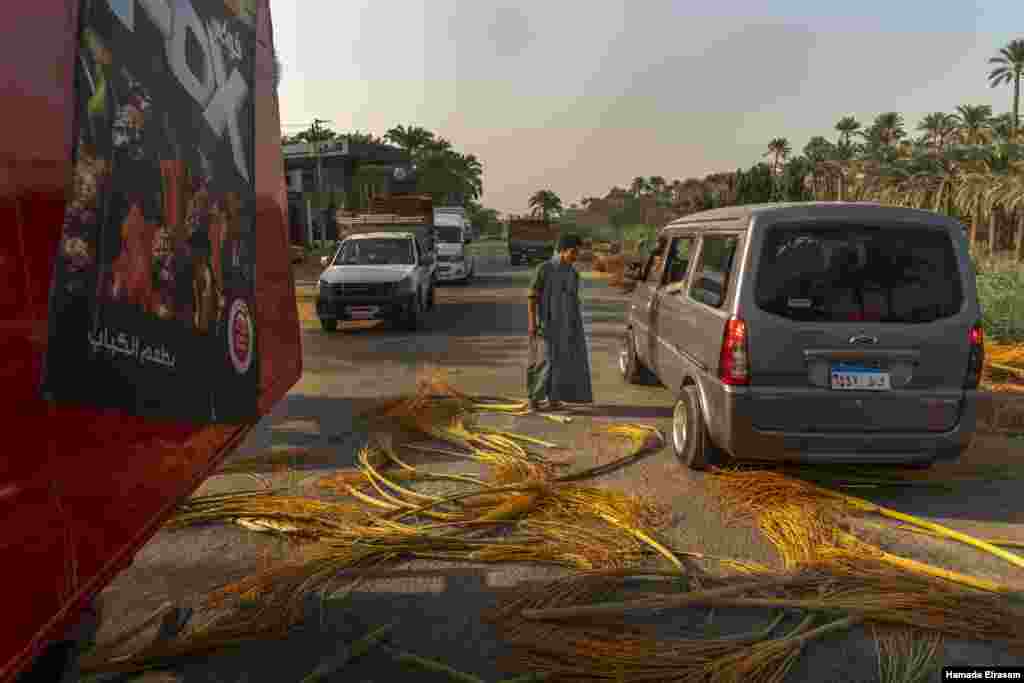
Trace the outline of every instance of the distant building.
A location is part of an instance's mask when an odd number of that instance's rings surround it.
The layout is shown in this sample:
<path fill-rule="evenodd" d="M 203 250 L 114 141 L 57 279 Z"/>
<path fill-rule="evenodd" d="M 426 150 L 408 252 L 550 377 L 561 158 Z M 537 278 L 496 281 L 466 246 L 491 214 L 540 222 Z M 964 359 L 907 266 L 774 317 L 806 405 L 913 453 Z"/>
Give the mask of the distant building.
<path fill-rule="evenodd" d="M 382 174 L 383 186 L 377 189 L 385 193 L 406 192 L 415 191 L 415 175 L 410 155 L 405 151 L 393 146 L 382 144 L 350 143 L 347 139 L 341 139 L 315 144 L 302 142 L 284 145 L 282 149 L 288 194 L 290 234 L 292 243 L 304 243 L 308 240 L 306 206 L 306 193 L 319 191 L 317 177 L 318 155 L 322 174 L 322 191 L 339 195 L 338 209 L 344 208 L 345 197 L 349 197 L 354 188 L 353 181 L 361 165 L 368 164 L 384 167 L 389 172 Z M 333 220 L 326 221 L 327 212 L 323 216 L 310 217 L 321 223 L 327 222 L 328 234 L 334 229 Z"/>

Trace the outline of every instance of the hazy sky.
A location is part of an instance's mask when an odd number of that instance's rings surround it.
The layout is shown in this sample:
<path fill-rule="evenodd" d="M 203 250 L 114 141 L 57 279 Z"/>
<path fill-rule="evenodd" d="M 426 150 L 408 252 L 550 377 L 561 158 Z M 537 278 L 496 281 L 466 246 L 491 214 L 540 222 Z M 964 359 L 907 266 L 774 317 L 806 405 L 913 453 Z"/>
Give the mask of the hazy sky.
<path fill-rule="evenodd" d="M 398 123 L 423 126 L 451 140 L 459 151 L 476 154 L 484 164 L 484 204 L 506 212 L 524 211 L 531 192 L 550 187 L 568 203 L 626 184 L 636 175 L 661 175 L 670 180 L 745 167 L 759 160 L 770 138 L 784 135 L 798 152 L 813 134 L 834 138 L 833 124 L 843 115 L 854 115 L 866 123 L 882 110 L 900 110 L 911 129 L 927 111 L 954 109 L 959 104 L 992 104 L 996 112 L 1009 111 L 1012 88 L 989 89 L 987 59 L 1011 39 L 1024 37 L 1024 11 L 1016 0 L 989 0 L 984 3 L 861 0 L 851 3 L 792 0 L 697 3 L 665 0 L 583 2 L 578 0 L 495 2 L 488 0 L 271 0 L 276 45 L 283 65 L 281 103 L 283 124 L 306 124 L 316 117 L 332 120 L 334 130 L 382 133 Z"/>

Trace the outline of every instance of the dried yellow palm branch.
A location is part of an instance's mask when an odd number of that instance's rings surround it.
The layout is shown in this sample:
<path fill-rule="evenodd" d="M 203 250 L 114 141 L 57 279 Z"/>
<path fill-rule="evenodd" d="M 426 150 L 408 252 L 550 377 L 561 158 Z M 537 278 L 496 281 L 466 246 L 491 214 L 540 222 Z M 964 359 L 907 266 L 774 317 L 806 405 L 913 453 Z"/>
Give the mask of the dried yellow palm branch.
<path fill-rule="evenodd" d="M 844 547 L 822 549 L 818 558 L 824 561 L 841 562 L 848 558 L 861 558 L 868 557 L 913 572 L 934 577 L 979 590 L 994 593 L 1011 593 L 1012 589 L 1004 584 L 931 565 L 908 558 L 898 556 L 866 543 L 849 534 L 841 533 L 840 543 Z"/>
<path fill-rule="evenodd" d="M 678 557 L 670 550 L 642 530 L 621 520 L 615 516 L 607 513 L 599 512 L 601 518 L 633 535 L 651 547 L 675 566 L 682 572 L 684 568 Z"/>
<path fill-rule="evenodd" d="M 741 512 L 755 516 L 766 535 L 779 548 L 790 565 L 813 558 L 820 550 L 838 547 L 839 522 L 846 511 L 871 513 L 929 530 L 940 536 L 964 543 L 1024 568 L 1024 558 L 992 544 L 938 524 L 875 504 L 868 501 L 770 471 L 718 470 L 715 477 L 721 497 Z"/>
<path fill-rule="evenodd" d="M 935 523 L 910 515 L 893 510 L 852 496 L 840 494 L 833 495 L 841 495 L 841 499 L 851 508 L 863 512 L 875 513 L 882 516 L 926 529 L 940 536 L 966 544 L 1000 558 L 1020 568 L 1024 568 L 1024 558 L 984 541 Z"/>
<path fill-rule="evenodd" d="M 352 521 L 364 521 L 368 519 L 367 511 L 358 506 L 346 503 L 332 503 L 306 497 L 285 495 L 278 492 L 269 491 L 255 495 L 251 493 L 197 497 L 185 502 L 166 524 L 168 529 L 178 529 L 193 525 L 219 522 L 228 523 L 240 518 L 249 519 L 271 520 L 296 526 L 299 530 L 315 535 L 325 535 L 336 531 Z"/>
<path fill-rule="evenodd" d="M 500 504 L 479 517 L 479 521 L 488 522 L 513 520 L 524 516 L 535 510 L 542 493 L 538 491 L 512 496 Z"/>
<path fill-rule="evenodd" d="M 987 538 L 981 540 L 994 546 L 1009 547 L 1015 547 L 1024 548 L 1024 541 L 1009 539 Z M 945 538 L 945 535 L 926 529 L 907 524 L 897 526 L 899 529 L 918 534 L 939 538 Z"/>

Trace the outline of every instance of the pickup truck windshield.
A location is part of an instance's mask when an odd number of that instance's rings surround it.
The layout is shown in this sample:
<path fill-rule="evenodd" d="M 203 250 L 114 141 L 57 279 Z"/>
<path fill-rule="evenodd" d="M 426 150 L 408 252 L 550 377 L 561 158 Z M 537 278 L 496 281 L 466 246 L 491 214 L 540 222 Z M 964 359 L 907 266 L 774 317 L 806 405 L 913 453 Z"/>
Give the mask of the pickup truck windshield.
<path fill-rule="evenodd" d="M 446 243 L 462 243 L 463 239 L 461 228 L 453 226 L 438 226 L 436 229 L 437 239 L 439 242 Z"/>
<path fill-rule="evenodd" d="M 380 239 L 352 239 L 343 243 L 333 265 L 414 265 L 413 245 L 411 239 L 394 239 L 382 238 Z"/>

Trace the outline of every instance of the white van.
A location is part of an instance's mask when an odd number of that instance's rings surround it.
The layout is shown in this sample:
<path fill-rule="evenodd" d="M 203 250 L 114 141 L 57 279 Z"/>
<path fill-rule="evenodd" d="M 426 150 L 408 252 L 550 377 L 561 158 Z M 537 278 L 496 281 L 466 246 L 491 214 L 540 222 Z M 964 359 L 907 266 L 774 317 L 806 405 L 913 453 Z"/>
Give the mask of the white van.
<path fill-rule="evenodd" d="M 437 243 L 437 282 L 455 281 L 465 283 L 471 280 L 475 272 L 475 259 L 467 253 L 466 246 L 473 241 L 470 232 L 470 225 L 465 215 L 465 210 L 461 207 L 437 207 L 434 212 Z"/>

